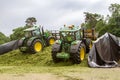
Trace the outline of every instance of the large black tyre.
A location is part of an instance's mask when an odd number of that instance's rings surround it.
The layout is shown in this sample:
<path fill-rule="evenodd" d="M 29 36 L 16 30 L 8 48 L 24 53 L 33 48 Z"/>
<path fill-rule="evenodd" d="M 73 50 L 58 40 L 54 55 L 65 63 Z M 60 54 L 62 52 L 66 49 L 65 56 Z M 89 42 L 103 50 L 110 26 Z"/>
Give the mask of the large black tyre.
<path fill-rule="evenodd" d="M 76 48 L 74 49 L 78 49 L 74 51 L 77 51 L 75 53 L 71 53 L 71 58 L 73 63 L 75 64 L 79 64 L 84 60 L 86 51 L 85 50 L 85 46 L 82 42 L 79 46 L 75 46 Z"/>
<path fill-rule="evenodd" d="M 57 63 L 61 61 L 62 60 L 56 57 L 57 53 L 58 52 L 52 51 L 52 58 L 54 63 Z"/>
<path fill-rule="evenodd" d="M 56 39 L 54 37 L 50 36 L 51 37 L 48 37 L 46 44 L 47 42 L 47 46 L 53 45 L 54 44 Z"/>
<path fill-rule="evenodd" d="M 89 52 L 92 47 L 93 43 L 91 39 L 86 39 L 86 53 L 90 53 Z"/>
<path fill-rule="evenodd" d="M 52 54 L 51 55 L 54 63 L 57 63 L 61 61 L 61 59 L 56 57 L 58 52 L 61 52 L 61 48 L 62 48 L 60 44 L 54 44 L 52 47 Z"/>
<path fill-rule="evenodd" d="M 33 53 L 35 53 L 39 52 L 43 50 L 43 44 L 41 40 L 39 39 L 35 39 L 31 44 L 29 50 L 30 51 Z"/>
<path fill-rule="evenodd" d="M 20 52 L 25 53 L 29 52 L 27 50 L 25 51 L 22 50 L 21 47 L 24 46 L 25 39 L 21 39 L 18 41 L 18 45 Z"/>

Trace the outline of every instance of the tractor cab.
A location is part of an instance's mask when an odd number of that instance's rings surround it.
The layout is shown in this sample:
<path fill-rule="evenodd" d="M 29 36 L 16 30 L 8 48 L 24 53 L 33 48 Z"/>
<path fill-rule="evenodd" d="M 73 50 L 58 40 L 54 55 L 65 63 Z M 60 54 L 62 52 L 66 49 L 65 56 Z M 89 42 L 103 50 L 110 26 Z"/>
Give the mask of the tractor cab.
<path fill-rule="evenodd" d="M 36 36 L 40 37 L 41 34 L 40 29 L 39 27 L 31 27 L 33 28 L 29 28 L 25 30 L 24 29 L 25 35 L 25 37 L 28 38 Z"/>
<path fill-rule="evenodd" d="M 65 27 L 60 29 L 60 39 L 64 42 L 66 42 L 71 43 L 71 42 L 76 40 L 80 40 L 81 36 L 80 27 L 68 26 L 70 27 Z"/>

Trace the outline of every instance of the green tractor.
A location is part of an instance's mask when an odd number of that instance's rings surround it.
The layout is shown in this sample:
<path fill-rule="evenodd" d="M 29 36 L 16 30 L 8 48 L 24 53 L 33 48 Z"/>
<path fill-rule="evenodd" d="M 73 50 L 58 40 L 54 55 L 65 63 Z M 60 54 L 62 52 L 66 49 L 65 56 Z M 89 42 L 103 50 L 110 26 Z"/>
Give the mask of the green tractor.
<path fill-rule="evenodd" d="M 25 36 L 24 38 L 23 36 L 23 38 L 19 40 L 18 44 L 20 51 L 24 53 L 28 52 L 35 53 L 42 51 L 45 46 L 48 46 L 54 44 L 55 40 L 56 39 L 52 36 L 51 35 L 49 32 L 44 32 L 43 27 L 40 27 L 34 26 L 30 28 L 24 30 Z"/>
<path fill-rule="evenodd" d="M 79 64 L 84 60 L 86 53 L 88 53 L 90 49 L 92 46 L 92 41 L 89 39 L 83 38 L 83 34 L 85 34 L 81 32 L 83 31 L 79 28 L 81 27 L 70 26 L 69 27 L 65 27 L 60 29 L 60 39 L 55 41 L 55 42 L 52 47 L 52 52 L 51 50 L 52 54 L 52 58 L 54 63 L 57 63 L 61 61 L 71 60 L 73 63 L 78 64 Z"/>

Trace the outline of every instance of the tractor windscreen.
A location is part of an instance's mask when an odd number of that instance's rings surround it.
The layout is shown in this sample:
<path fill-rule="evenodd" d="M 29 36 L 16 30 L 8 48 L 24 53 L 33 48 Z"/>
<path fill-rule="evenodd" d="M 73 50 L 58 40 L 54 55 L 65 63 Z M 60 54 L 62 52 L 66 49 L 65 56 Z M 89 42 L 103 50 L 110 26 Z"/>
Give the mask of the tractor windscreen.
<path fill-rule="evenodd" d="M 74 32 L 59 32 L 61 33 L 61 38 L 64 39 L 62 40 L 66 42 L 70 42 L 74 40 L 75 40 L 74 34 L 75 36 Z"/>
<path fill-rule="evenodd" d="M 34 30 L 33 32 L 32 30 L 32 35 L 35 36 L 40 36 L 40 34 L 39 30 Z"/>
<path fill-rule="evenodd" d="M 25 37 L 28 38 L 32 36 L 31 32 L 30 31 L 26 31 L 25 33 Z"/>

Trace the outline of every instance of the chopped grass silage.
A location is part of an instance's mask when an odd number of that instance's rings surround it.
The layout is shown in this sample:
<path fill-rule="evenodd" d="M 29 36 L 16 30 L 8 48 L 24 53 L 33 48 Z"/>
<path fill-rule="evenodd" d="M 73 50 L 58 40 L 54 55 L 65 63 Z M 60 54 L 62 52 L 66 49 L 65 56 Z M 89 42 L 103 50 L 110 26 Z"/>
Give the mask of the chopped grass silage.
<path fill-rule="evenodd" d="M 120 70 L 119 68 L 111 68 L 107 69 L 101 68 L 91 68 L 87 67 L 87 55 L 85 59 L 85 60 L 80 63 L 82 64 L 73 64 L 69 61 L 62 62 L 58 63 L 53 63 L 51 55 L 51 47 L 46 47 L 43 52 L 38 53 L 34 54 L 27 53 L 25 54 L 21 53 L 19 50 L 15 50 L 2 55 L 0 55 L 0 71 L 1 77 L 4 73 L 6 76 L 4 77 L 9 77 L 7 76 L 11 74 L 16 75 L 23 75 L 23 77 L 27 74 L 31 73 L 34 74 L 44 74 L 48 73 L 53 75 L 57 75 L 59 79 L 60 77 L 65 78 L 65 80 L 97 80 L 120 80 L 119 74 Z M 17 79 L 13 76 L 14 79 L 10 79 L 12 80 L 16 80 Z M 21 76 L 20 77 L 21 79 Z"/>
<path fill-rule="evenodd" d="M 82 64 L 73 64 L 69 61 L 62 62 L 58 63 L 54 63 L 51 56 L 51 46 L 49 47 L 43 48 L 45 49 L 41 52 L 33 54 L 29 53 L 23 53 L 18 50 L 15 50 L 2 55 L 0 55 L 0 65 L 5 66 L 20 66 L 24 65 L 22 66 L 26 65 L 27 67 L 27 65 L 32 66 L 57 66 L 55 67 L 60 66 L 73 66 L 71 65 L 78 66 L 84 66 L 82 67 L 87 66 L 87 59 L 85 59 L 85 60 L 80 63 Z"/>

